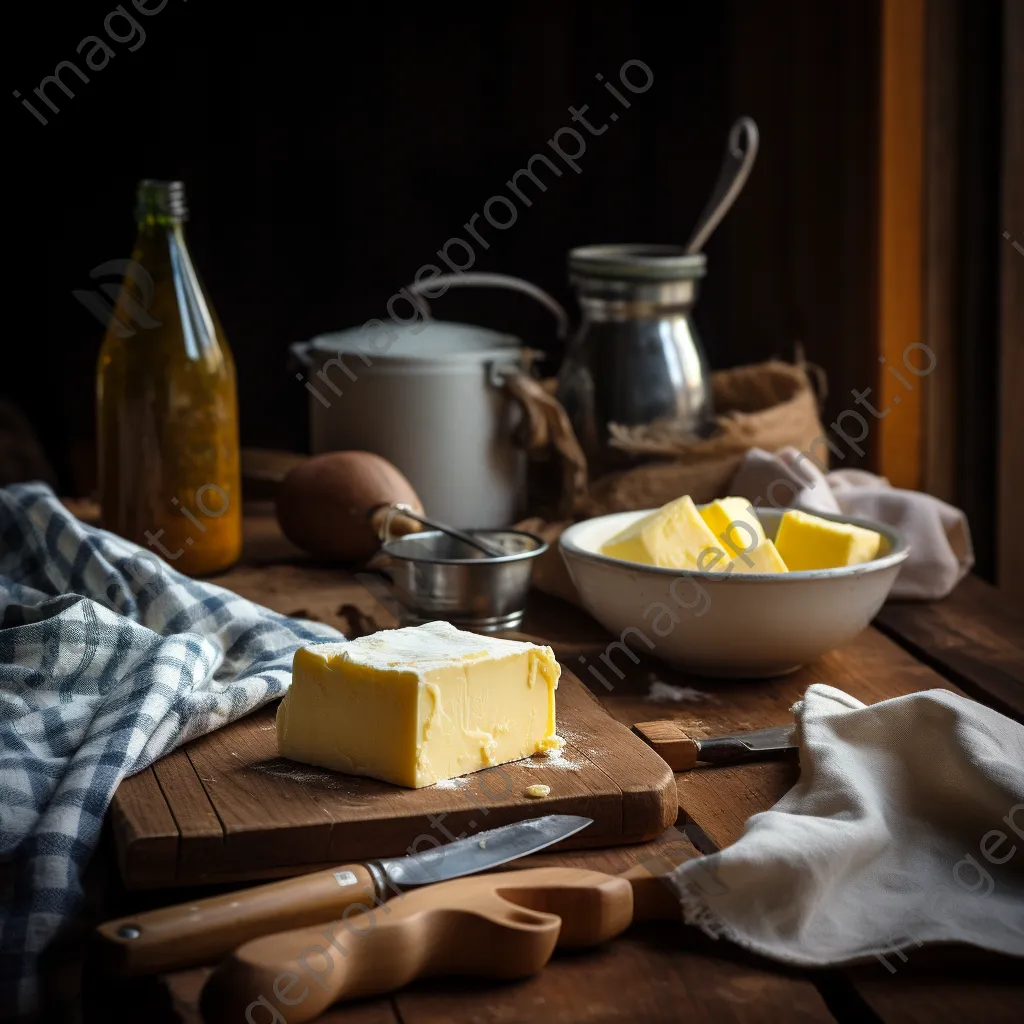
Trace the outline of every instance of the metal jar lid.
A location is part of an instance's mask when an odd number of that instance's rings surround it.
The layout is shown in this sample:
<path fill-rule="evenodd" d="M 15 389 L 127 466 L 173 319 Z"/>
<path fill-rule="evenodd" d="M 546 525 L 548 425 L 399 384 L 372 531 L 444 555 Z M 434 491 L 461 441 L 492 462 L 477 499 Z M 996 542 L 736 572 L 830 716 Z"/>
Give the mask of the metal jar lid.
<path fill-rule="evenodd" d="M 569 273 L 582 276 L 647 281 L 675 281 L 702 278 L 706 272 L 706 259 L 703 253 L 686 254 L 681 246 L 649 244 L 612 244 L 583 246 L 570 250 L 568 258 Z"/>

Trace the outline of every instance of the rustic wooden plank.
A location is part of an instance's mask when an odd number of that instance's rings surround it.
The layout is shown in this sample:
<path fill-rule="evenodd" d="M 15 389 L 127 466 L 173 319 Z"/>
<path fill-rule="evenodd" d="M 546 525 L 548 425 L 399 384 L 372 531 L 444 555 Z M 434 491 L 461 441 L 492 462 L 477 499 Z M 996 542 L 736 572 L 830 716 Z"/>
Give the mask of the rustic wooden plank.
<path fill-rule="evenodd" d="M 630 724 L 659 717 L 676 721 L 685 732 L 698 738 L 792 722 L 791 708 L 813 681 L 831 684 L 868 703 L 924 689 L 947 686 L 942 679 L 900 647 L 871 628 L 847 646 L 794 673 L 776 679 L 732 682 L 697 679 L 661 666 L 617 658 L 624 676 L 601 701 L 621 723 Z M 798 769 L 792 762 L 771 762 L 722 768 L 704 767 L 676 775 L 680 809 L 686 819 L 695 822 L 717 846 L 727 845 L 737 839 L 747 818 L 777 801 L 796 781 Z M 671 695 L 681 696 L 679 703 L 671 703 Z M 598 683 L 591 684 L 598 693 L 604 690 Z"/>
<path fill-rule="evenodd" d="M 995 976 L 970 955 L 971 951 L 961 951 L 961 962 L 951 961 L 943 971 L 920 966 L 916 963 L 928 950 L 907 950 L 908 962 L 905 966 L 896 956 L 890 957 L 899 969 L 898 976 L 892 976 L 881 964 L 852 970 L 846 973 L 866 1003 L 888 1024 L 964 1024 L 970 1020 L 990 1024 L 1018 1024 L 1024 1004 L 1024 986 L 1019 979 L 1020 961 L 1001 965 Z"/>
<path fill-rule="evenodd" d="M 568 843 L 573 846 L 639 842 L 661 833 L 676 817 L 675 781 L 670 770 L 641 740 L 613 721 L 573 673 L 565 672 L 558 693 L 558 723 L 568 742 L 559 756 L 527 759 L 415 791 L 293 762 L 278 756 L 272 706 L 186 745 L 159 767 L 179 829 L 176 870 L 158 877 L 156 866 L 147 866 L 144 883 L 129 875 L 127 885 L 191 885 L 293 874 L 324 864 L 406 853 L 410 847 L 424 849 L 458 836 L 544 813 L 573 813 L 592 817 L 595 823 Z M 550 786 L 550 795 L 536 800 L 526 796 L 527 787 L 538 783 Z"/>
<path fill-rule="evenodd" d="M 319 566 L 309 561 L 298 561 L 294 563 L 259 565 L 242 564 L 216 578 L 215 583 L 282 614 L 323 622 L 340 630 L 350 637 L 397 625 L 397 618 L 357 578 L 340 568 Z"/>
<path fill-rule="evenodd" d="M 242 864 L 247 870 L 292 865 L 298 850 L 306 862 L 328 860 L 332 820 L 315 793 L 303 786 L 282 787 L 279 779 L 266 770 L 268 762 L 276 760 L 275 705 L 270 705 L 242 719 L 189 743 L 186 748 L 190 762 L 223 827 L 223 865 Z"/>
<path fill-rule="evenodd" d="M 152 767 L 123 780 L 118 788 L 110 810 L 110 822 L 117 846 L 122 877 L 138 879 L 140 885 L 160 885 L 168 877 L 173 877 L 175 873 L 179 839 L 178 828 L 162 792 L 154 771 Z"/>
<path fill-rule="evenodd" d="M 225 832 L 185 749 L 180 748 L 154 762 L 153 770 L 175 821 L 180 836 L 176 877 L 202 882 L 215 876 L 222 857 Z"/>
<path fill-rule="evenodd" d="M 891 602 L 885 605 L 875 621 L 876 626 L 946 678 L 975 698 L 1018 720 L 1024 720 L 1024 607 L 978 577 L 968 576 L 944 601 L 929 603 Z"/>
<path fill-rule="evenodd" d="M 1001 222 L 999 226 L 1003 234 L 1001 251 L 1000 344 L 1001 357 L 1000 450 L 998 495 L 998 579 L 1001 589 L 1020 601 L 1024 600 L 1024 540 L 1021 529 L 1021 511 L 1024 505 L 1024 410 L 1017 389 L 1024 378 L 1024 7 L 1019 0 L 1008 0 L 1003 5 L 1002 176 Z"/>
<path fill-rule="evenodd" d="M 833 1018 L 811 982 L 723 957 L 716 943 L 672 922 L 638 926 L 605 947 L 557 957 L 539 974 L 522 982 L 498 986 L 484 982 L 455 984 L 446 980 L 418 984 L 394 996 L 403 1024 L 495 1024 L 506 1021 L 542 1021 L 546 1024 L 581 1024 L 617 1020 L 661 1024 L 675 1024 L 679 1021 L 753 1022 L 833 1022 Z"/>
<path fill-rule="evenodd" d="M 199 1003 L 203 987 L 213 968 L 203 967 L 161 976 L 151 984 L 164 991 L 167 1000 L 170 1004 L 170 1013 L 165 1024 L 212 1024 L 201 1015 Z M 315 1024 L 402 1024 L 390 996 L 385 996 L 377 999 L 363 1000 L 330 1009 L 317 1018 Z M 255 1012 L 252 1019 L 258 1022 L 262 1018 Z M 129 1020 L 134 1024 L 137 1018 L 129 1016 Z M 108 1024 L 118 1024 L 116 1018 Z"/>
<path fill-rule="evenodd" d="M 596 698 L 581 684 L 577 686 L 565 685 L 569 680 L 578 681 L 574 675 L 564 670 L 559 689 L 559 732 L 567 742 L 567 749 L 587 757 L 596 770 L 607 776 L 609 784 L 617 786 L 620 793 L 621 819 L 618 841 L 639 842 L 661 834 L 676 821 L 678 801 L 673 773 L 657 754 L 619 723 L 612 720 Z"/>

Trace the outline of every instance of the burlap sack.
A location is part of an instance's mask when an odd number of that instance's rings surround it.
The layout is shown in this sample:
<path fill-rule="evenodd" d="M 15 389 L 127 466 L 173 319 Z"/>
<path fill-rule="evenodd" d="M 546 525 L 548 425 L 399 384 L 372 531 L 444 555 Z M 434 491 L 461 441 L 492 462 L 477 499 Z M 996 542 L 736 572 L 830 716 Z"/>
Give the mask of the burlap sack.
<path fill-rule="evenodd" d="M 573 518 L 552 523 L 535 517 L 518 524 L 520 528 L 544 537 L 552 546 L 535 564 L 533 586 L 576 603 L 576 593 L 557 548 L 557 537 L 573 521 L 614 512 L 656 507 L 687 493 L 699 504 L 724 496 L 745 452 L 755 446 L 771 452 L 788 445 L 807 452 L 824 432 L 818 410 L 824 387 L 820 373 L 816 375 L 817 395 L 812 385 L 807 366 L 774 361 L 716 372 L 711 377 L 717 431 L 707 439 L 683 440 L 667 423 L 638 428 L 610 425 L 613 446 L 646 460 L 635 466 L 594 479 L 572 502 Z M 818 444 L 814 457 L 827 457 L 827 447 Z"/>

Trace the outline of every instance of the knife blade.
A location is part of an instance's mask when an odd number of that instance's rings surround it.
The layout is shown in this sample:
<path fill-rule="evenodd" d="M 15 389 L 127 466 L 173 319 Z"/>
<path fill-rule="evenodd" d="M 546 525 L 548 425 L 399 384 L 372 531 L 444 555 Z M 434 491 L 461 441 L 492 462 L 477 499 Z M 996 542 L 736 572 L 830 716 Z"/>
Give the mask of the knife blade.
<path fill-rule="evenodd" d="M 532 819 L 528 819 L 459 839 L 419 854 L 373 861 L 369 865 L 380 868 L 385 877 L 385 883 L 401 889 L 448 880 L 489 869 L 541 850 L 588 827 L 594 820 L 583 816 L 553 814 Z"/>
<path fill-rule="evenodd" d="M 675 771 L 689 770 L 699 763 L 720 765 L 741 763 L 784 755 L 798 749 L 795 741 L 793 724 L 700 739 L 688 736 L 677 722 L 670 720 L 636 723 L 634 730 L 665 759 Z"/>
<path fill-rule="evenodd" d="M 109 921 L 96 928 L 100 956 L 110 970 L 121 975 L 161 972 L 216 961 L 244 942 L 264 935 L 343 918 L 349 907 L 373 910 L 408 889 L 491 869 L 546 848 L 588 827 L 594 820 L 580 816 L 555 814 L 526 820 L 460 838 L 420 853 L 345 865 L 239 891 Z"/>

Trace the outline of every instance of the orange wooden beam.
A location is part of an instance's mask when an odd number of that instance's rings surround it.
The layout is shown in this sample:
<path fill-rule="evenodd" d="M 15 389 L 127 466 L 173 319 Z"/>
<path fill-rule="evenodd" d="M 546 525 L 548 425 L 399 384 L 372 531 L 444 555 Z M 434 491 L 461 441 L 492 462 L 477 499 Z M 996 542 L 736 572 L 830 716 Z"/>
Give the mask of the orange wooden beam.
<path fill-rule="evenodd" d="M 882 56 L 878 318 L 878 366 L 876 384 L 879 441 L 873 452 L 876 467 L 895 487 L 918 488 L 922 485 L 922 392 L 934 359 L 923 345 L 923 293 L 922 280 L 924 235 L 923 198 L 923 141 L 925 50 L 925 0 L 882 0 Z"/>

